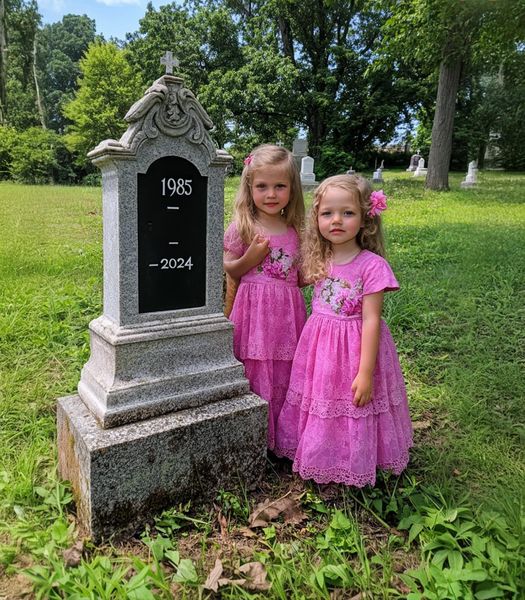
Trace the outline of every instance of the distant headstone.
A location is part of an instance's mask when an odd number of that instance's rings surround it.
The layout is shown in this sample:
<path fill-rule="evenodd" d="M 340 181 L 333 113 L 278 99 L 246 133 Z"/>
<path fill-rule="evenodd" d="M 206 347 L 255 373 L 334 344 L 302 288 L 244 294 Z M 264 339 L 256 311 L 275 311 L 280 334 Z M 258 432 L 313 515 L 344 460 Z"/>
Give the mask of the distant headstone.
<path fill-rule="evenodd" d="M 379 168 L 382 172 L 384 169 L 384 160 L 382 160 Z"/>
<path fill-rule="evenodd" d="M 307 140 L 298 138 L 293 141 L 292 154 L 294 159 L 298 170 L 301 171 L 301 162 L 304 157 L 308 155 L 308 147 Z"/>
<path fill-rule="evenodd" d="M 302 159 L 301 165 L 300 178 L 303 189 L 308 190 L 318 185 L 315 179 L 314 168 L 314 158 L 307 156 Z"/>
<path fill-rule="evenodd" d="M 467 188 L 475 186 L 478 183 L 477 178 L 477 174 L 478 170 L 477 165 L 477 161 L 471 161 L 468 166 L 468 171 L 465 180 L 460 184 L 462 188 Z"/>
<path fill-rule="evenodd" d="M 377 169 L 377 170 L 373 172 L 373 176 L 372 181 L 375 183 L 384 183 L 384 181 L 382 177 L 382 171 L 381 167 Z"/>
<path fill-rule="evenodd" d="M 352 166 L 347 170 L 346 174 L 350 175 L 354 175 L 356 173 L 355 169 L 354 171 Z"/>
<path fill-rule="evenodd" d="M 415 153 L 417 154 L 412 155 L 410 161 L 409 167 L 405 170 L 408 172 L 412 172 L 416 171 L 418 164 L 418 163 L 421 158 L 420 153 Z"/>
<path fill-rule="evenodd" d="M 418 162 L 418 165 L 415 171 L 413 176 L 416 177 L 422 176 L 426 176 L 427 170 L 427 168 L 425 168 L 425 162 L 424 158 L 420 158 Z"/>
<path fill-rule="evenodd" d="M 104 282 L 104 314 L 90 323 L 91 356 L 82 370 L 77 395 L 59 399 L 57 413 L 59 470 L 62 477 L 71 481 L 81 526 L 95 541 L 133 529 L 154 512 L 193 499 L 214 496 L 218 490 L 240 483 L 245 487 L 254 484 L 263 473 L 266 457 L 267 403 L 250 392 L 243 367 L 233 356 L 233 327 L 222 311 L 222 251 L 225 171 L 232 159 L 224 150 L 217 150 L 209 134 L 212 124 L 204 109 L 179 77 L 169 74 L 176 62 L 168 52 L 162 59 L 168 73 L 156 81 L 125 115 L 129 127 L 120 140 L 103 140 L 88 156 L 102 171 Z"/>

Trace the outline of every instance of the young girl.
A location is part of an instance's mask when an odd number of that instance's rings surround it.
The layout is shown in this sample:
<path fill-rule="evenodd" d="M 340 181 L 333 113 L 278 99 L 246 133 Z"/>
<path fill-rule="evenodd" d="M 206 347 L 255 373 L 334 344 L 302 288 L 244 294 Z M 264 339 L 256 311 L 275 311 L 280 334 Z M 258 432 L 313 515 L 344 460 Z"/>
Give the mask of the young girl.
<path fill-rule="evenodd" d="M 278 420 L 275 453 L 293 459 L 293 469 L 306 479 L 311 478 L 320 483 L 339 482 L 360 487 L 375 483 L 376 467 L 400 473 L 408 464 L 408 450 L 412 443 L 412 431 L 403 379 L 393 340 L 386 324 L 381 318 L 384 291 L 398 290 L 398 284 L 390 267 L 383 257 L 383 243 L 379 213 L 386 208 L 386 198 L 382 192 L 372 192 L 366 179 L 350 175 L 338 175 L 327 179 L 317 188 L 305 236 L 303 266 L 304 279 L 315 283 L 311 316 L 303 330 L 295 355 L 288 394 Z"/>
<path fill-rule="evenodd" d="M 228 277 L 240 281 L 230 317 L 234 324 L 234 354 L 244 365 L 251 389 L 269 403 L 268 447 L 273 450 L 275 438 L 275 424 L 287 392 L 293 356 L 306 318 L 304 301 L 298 286 L 299 235 L 304 219 L 304 205 L 300 179 L 292 154 L 283 147 L 264 145 L 256 148 L 246 159 L 235 203 L 234 220 L 224 234 L 224 267 Z"/>

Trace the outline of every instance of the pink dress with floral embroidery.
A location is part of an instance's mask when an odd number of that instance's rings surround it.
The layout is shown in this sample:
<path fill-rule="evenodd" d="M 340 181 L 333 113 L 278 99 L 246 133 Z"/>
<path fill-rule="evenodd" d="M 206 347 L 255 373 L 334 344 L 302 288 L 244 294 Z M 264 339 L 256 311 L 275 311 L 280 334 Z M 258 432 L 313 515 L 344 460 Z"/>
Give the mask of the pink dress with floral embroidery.
<path fill-rule="evenodd" d="M 292 362 L 298 340 L 306 319 L 306 311 L 304 301 L 298 285 L 299 238 L 294 228 L 289 227 L 285 234 L 270 236 L 269 253 L 263 262 L 246 273 L 241 279 L 230 317 L 234 324 L 234 354 L 244 365 L 251 389 L 269 403 L 268 447 L 273 450 L 275 442 L 275 424 L 287 393 Z M 234 221 L 227 229 L 224 236 L 224 249 L 239 257 L 245 253 L 248 247 L 240 238 Z"/>
<path fill-rule="evenodd" d="M 312 313 L 303 330 L 295 355 L 288 393 L 278 420 L 275 453 L 293 460 L 293 469 L 306 479 L 314 479 L 317 483 L 340 482 L 359 487 L 375 483 L 377 468 L 393 470 L 397 475 L 407 466 L 412 440 L 412 430 L 404 382 L 395 346 L 386 322 L 381 322 L 379 349 L 373 377 L 372 400 L 364 407 L 355 407 L 351 386 L 359 368 L 361 345 L 363 295 L 398 289 L 398 284 L 388 263 L 381 257 L 364 249 L 355 259 L 345 265 L 332 265 L 329 277 L 315 285 L 312 306 Z"/>

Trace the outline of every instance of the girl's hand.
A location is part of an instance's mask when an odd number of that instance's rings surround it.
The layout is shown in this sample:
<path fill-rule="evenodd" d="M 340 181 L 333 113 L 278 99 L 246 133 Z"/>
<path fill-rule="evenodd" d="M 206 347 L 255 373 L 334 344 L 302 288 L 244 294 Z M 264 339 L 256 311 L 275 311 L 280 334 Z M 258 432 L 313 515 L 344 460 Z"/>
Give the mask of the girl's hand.
<path fill-rule="evenodd" d="M 354 393 L 354 405 L 358 407 L 364 406 L 370 402 L 373 388 L 372 376 L 359 372 L 352 383 L 351 389 Z"/>
<path fill-rule="evenodd" d="M 268 253 L 269 251 L 269 239 L 260 234 L 256 234 L 253 239 L 250 245 L 246 251 L 244 256 L 248 263 L 253 267 L 261 263 Z"/>

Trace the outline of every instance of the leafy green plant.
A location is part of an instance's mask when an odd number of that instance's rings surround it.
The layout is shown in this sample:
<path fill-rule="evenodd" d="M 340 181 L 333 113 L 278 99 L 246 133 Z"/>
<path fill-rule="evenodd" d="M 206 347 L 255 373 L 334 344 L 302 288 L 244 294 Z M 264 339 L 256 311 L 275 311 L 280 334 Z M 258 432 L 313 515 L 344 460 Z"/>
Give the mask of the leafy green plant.
<path fill-rule="evenodd" d="M 440 505 L 421 506 L 412 514 L 402 519 L 398 527 L 408 531 L 408 544 L 415 541 L 420 544 L 424 561 L 419 568 L 408 572 L 402 578 L 412 591 L 408 598 L 412 600 L 427 598 L 431 600 L 444 600 L 449 598 L 482 599 L 504 597 L 517 598 L 525 588 L 525 554 L 524 517 L 518 530 L 511 527 L 503 516 L 490 511 L 480 510 L 476 512 L 466 506 L 448 508 L 444 502 Z"/>
<path fill-rule="evenodd" d="M 232 492 L 224 490 L 220 490 L 216 499 L 221 507 L 224 514 L 232 516 L 244 522 L 247 520 L 250 513 L 250 507 L 249 502 L 246 496 L 242 499 L 237 495 Z"/>

